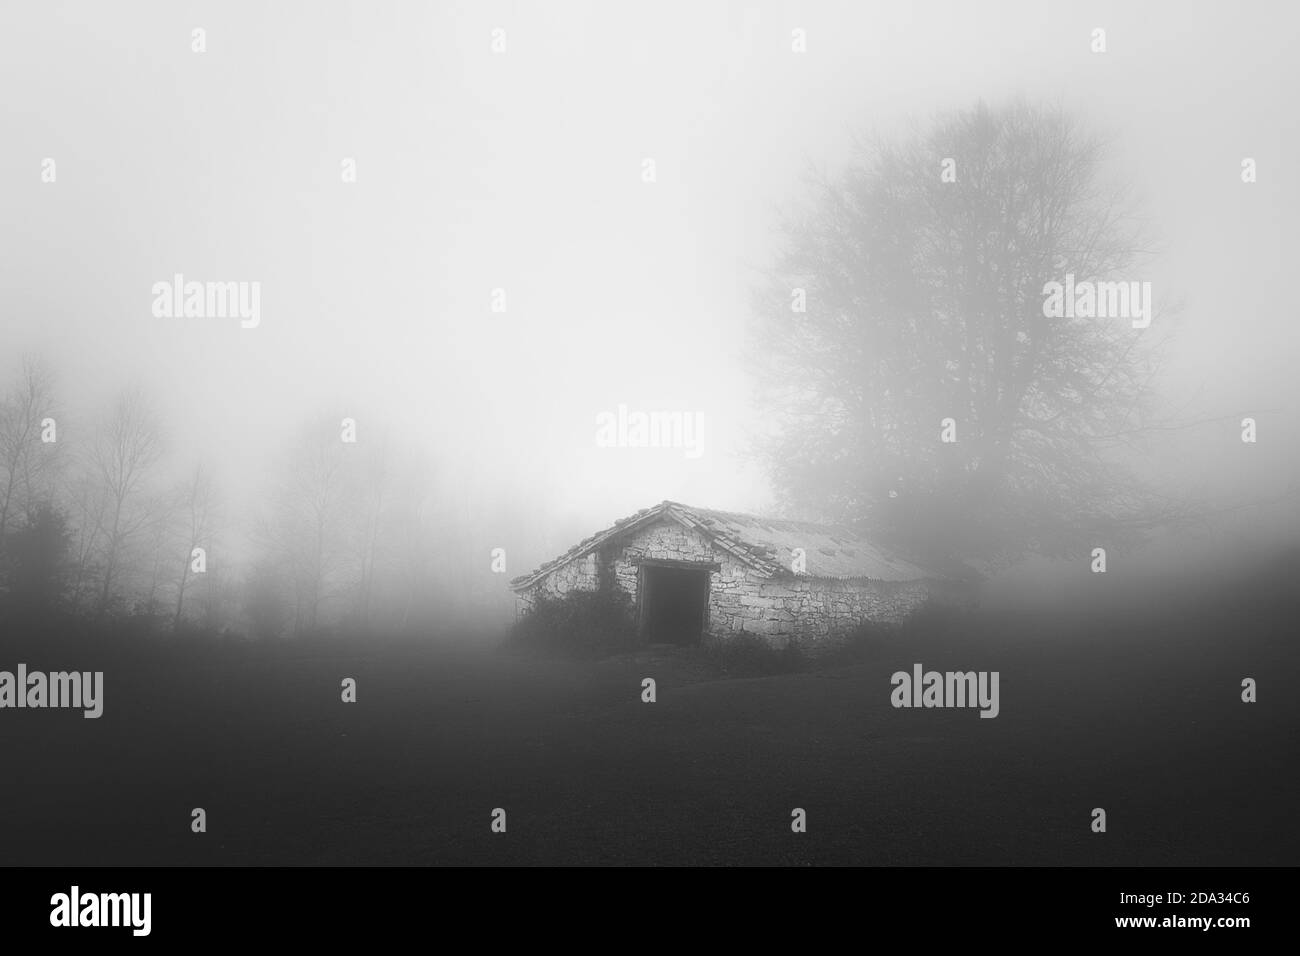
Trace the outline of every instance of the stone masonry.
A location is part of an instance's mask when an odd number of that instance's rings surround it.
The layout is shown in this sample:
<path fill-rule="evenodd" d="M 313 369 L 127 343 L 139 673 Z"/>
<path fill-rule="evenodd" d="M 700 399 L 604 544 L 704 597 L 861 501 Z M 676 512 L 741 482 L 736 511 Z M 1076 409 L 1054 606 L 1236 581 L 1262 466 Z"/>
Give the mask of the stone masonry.
<path fill-rule="evenodd" d="M 559 566 L 528 587 L 517 591 L 520 614 L 527 613 L 540 593 L 558 598 L 576 590 L 595 590 L 603 584 L 623 590 L 636 608 L 642 560 L 678 562 L 710 568 L 705 640 L 713 640 L 744 632 L 759 635 L 779 646 L 791 637 L 806 641 L 823 640 L 866 621 L 899 622 L 932 597 L 946 597 L 944 582 L 926 579 L 897 581 L 819 577 L 794 573 L 765 574 L 712 543 L 705 535 L 666 516 L 603 542 L 592 551 Z"/>

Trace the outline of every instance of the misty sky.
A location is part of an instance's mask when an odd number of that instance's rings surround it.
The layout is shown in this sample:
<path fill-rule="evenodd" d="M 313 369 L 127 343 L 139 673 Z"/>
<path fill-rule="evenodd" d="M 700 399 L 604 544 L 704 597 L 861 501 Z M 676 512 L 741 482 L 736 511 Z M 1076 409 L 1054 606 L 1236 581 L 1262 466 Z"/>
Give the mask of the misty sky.
<path fill-rule="evenodd" d="M 217 459 L 231 488 L 252 495 L 268 458 L 306 416 L 354 417 L 429 448 L 483 508 L 503 496 L 528 502 L 546 520 L 588 530 L 665 498 L 740 511 L 773 505 L 760 469 L 743 457 L 755 405 L 742 357 L 752 287 L 774 253 L 776 210 L 802 195 L 801 170 L 843 166 L 853 132 L 1014 96 L 1062 102 L 1116 137 L 1116 173 L 1141 191 L 1165 251 L 1150 275 L 1158 301 L 1185 302 L 1165 389 L 1171 406 L 1189 419 L 1258 415 L 1262 435 L 1245 460 L 1233 420 L 1175 434 L 1149 468 L 1195 490 L 1270 496 L 1295 476 L 1297 318 L 1291 283 L 1297 252 L 1296 22 L 1267 29 L 1263 7 L 1177 3 L 544 3 L 5 3 L 0 33 L 0 95 L 5 133 L 0 158 L 0 359 L 7 379 L 20 352 L 41 351 L 56 365 L 69 421 L 87 418 L 125 380 L 140 379 L 163 404 L 178 463 L 202 454 Z M 702 412 L 709 424 L 705 453 L 595 447 L 595 416 L 618 405 Z M 179 272 L 192 279 L 262 282 L 261 326 L 242 330 L 237 319 L 154 318 L 151 286 Z M 1259 182 L 1240 183 L 1243 156 L 1258 160 Z M 1106 28 L 1108 52 L 1089 52 L 1092 28 Z M 356 158 L 357 183 L 340 182 L 342 158 Z M 207 53 L 191 53 L 192 28 L 207 30 Z M 791 53 L 793 28 L 807 30 L 808 53 Z M 39 181 L 43 158 L 57 160 L 57 183 Z M 507 312 L 490 312 L 491 289 L 507 290 Z M 506 53 L 491 52 L 492 29 L 506 30 Z M 642 182 L 642 159 L 655 160 L 657 183 Z"/>

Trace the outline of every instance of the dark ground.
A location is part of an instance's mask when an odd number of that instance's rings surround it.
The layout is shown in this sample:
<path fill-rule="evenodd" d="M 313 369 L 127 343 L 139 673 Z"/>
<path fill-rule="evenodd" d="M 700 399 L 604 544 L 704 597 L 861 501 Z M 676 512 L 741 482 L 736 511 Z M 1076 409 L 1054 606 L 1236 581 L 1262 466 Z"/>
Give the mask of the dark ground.
<path fill-rule="evenodd" d="M 968 615 L 943 636 L 913 637 L 911 645 L 881 644 L 858 663 L 794 675 L 716 681 L 697 652 L 656 650 L 598 662 L 531 660 L 462 642 L 225 644 L 109 642 L 79 649 L 47 636 L 5 634 L 0 642 L 0 669 L 104 669 L 105 716 L 87 721 L 76 711 L 0 710 L 0 865 L 370 864 L 839 864 L 1294 865 L 1300 862 L 1297 828 L 1297 609 L 1289 569 L 1269 586 L 1227 599 L 1189 593 L 1178 608 Z M 889 675 L 917 661 L 937 670 L 1000 670 L 1001 715 L 979 720 L 976 710 L 894 710 Z M 648 675 L 658 682 L 658 702 L 641 703 L 640 680 Z M 1258 680 L 1259 703 L 1241 703 L 1240 680 Z M 190 833 L 193 807 L 207 809 L 208 833 Z M 340 702 L 340 680 L 358 681 L 358 703 Z M 489 832 L 494 807 L 507 810 L 508 833 Z M 1108 833 L 1090 832 L 1091 809 L 1108 812 Z M 789 829 L 793 807 L 807 810 L 808 833 Z"/>

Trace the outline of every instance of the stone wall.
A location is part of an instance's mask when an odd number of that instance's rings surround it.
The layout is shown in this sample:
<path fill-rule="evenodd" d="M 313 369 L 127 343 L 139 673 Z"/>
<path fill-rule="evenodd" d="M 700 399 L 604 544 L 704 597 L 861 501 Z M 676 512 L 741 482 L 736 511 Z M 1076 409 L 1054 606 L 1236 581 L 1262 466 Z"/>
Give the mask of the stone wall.
<path fill-rule="evenodd" d="M 902 621 L 931 595 L 942 596 L 926 582 L 846 581 L 790 576 L 779 579 L 763 578 L 727 554 L 713 549 L 700 535 L 666 518 L 640 530 L 619 542 L 615 550 L 588 555 L 554 571 L 518 599 L 521 614 L 530 609 L 538 591 L 559 598 L 574 590 L 595 590 L 603 579 L 626 592 L 636 607 L 641 560 L 676 561 L 716 565 L 711 572 L 706 639 L 720 639 L 742 631 L 759 635 L 778 645 L 792 637 L 813 642 L 830 638 L 867 620 L 890 622 Z"/>
<path fill-rule="evenodd" d="M 533 607 L 539 595 L 543 594 L 553 598 L 561 598 L 572 591 L 595 590 L 598 585 L 598 579 L 595 554 L 591 554 L 564 565 L 545 577 L 531 588 L 517 595 L 517 608 L 519 615 L 527 614 Z"/>
<path fill-rule="evenodd" d="M 637 561 L 648 559 L 706 563 L 718 566 L 710 574 L 708 611 L 705 629 L 706 638 L 717 638 L 742 629 L 742 621 L 759 622 L 761 616 L 756 602 L 762 579 L 725 552 L 717 552 L 697 534 L 676 524 L 661 523 L 646 529 L 628 542 L 620 562 L 620 581 L 635 600 L 639 578 Z"/>
<path fill-rule="evenodd" d="M 742 631 L 763 635 L 780 644 L 790 637 L 808 641 L 826 639 L 851 629 L 864 621 L 899 622 L 923 604 L 929 593 L 923 582 L 898 583 L 800 578 L 793 576 L 777 580 L 747 577 L 723 584 L 726 589 L 712 604 L 715 614 L 711 630 L 719 634 Z"/>

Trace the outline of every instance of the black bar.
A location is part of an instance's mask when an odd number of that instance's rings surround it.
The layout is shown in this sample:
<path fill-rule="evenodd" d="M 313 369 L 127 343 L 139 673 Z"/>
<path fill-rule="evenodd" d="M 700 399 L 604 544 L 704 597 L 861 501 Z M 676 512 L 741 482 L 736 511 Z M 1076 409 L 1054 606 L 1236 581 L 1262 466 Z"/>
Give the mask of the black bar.
<path fill-rule="evenodd" d="M 481 943 L 516 936 L 539 946 L 546 936 L 600 933 L 595 939 L 666 940 L 677 930 L 757 939 L 839 929 L 853 939 L 909 938 L 928 945 L 939 939 L 979 942 L 1094 939 L 1150 945 L 1204 938 L 1231 945 L 1284 933 L 1291 918 L 1286 911 L 1295 876 L 1293 869 L 1091 868 L 884 868 L 775 873 L 763 868 L 732 868 L 701 879 L 688 869 L 594 874 L 581 869 L 545 873 L 428 872 L 433 868 L 86 868 L 7 869 L 0 920 L 7 941 L 90 944 L 146 938 L 165 943 L 237 943 L 292 937 L 296 945 L 356 943 L 405 938 L 452 944 L 462 932 Z M 69 895 L 75 885 L 84 907 L 87 894 L 149 893 L 149 934 L 136 937 L 131 926 L 51 926 L 56 894 Z M 1249 925 L 1217 926 L 1218 920 L 1244 918 Z M 1118 925 L 1124 920 L 1154 919 L 1155 925 Z M 1208 929 L 1175 921 L 1216 920 Z"/>

